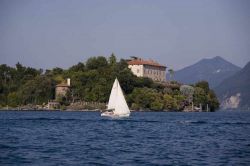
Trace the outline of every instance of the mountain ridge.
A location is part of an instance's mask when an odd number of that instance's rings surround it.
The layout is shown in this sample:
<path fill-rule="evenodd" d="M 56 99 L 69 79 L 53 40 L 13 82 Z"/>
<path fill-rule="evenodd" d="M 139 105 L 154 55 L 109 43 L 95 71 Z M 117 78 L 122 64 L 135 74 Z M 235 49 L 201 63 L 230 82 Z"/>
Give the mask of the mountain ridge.
<path fill-rule="evenodd" d="M 222 81 L 223 80 L 231 76 L 240 70 L 241 68 L 226 60 L 219 56 L 216 56 L 216 57 L 208 59 L 209 58 L 203 59 L 191 65 L 183 68 L 175 72 L 174 76 L 174 80 L 187 84 L 193 84 L 199 81 L 204 81 L 202 80 L 208 81 L 211 88 L 213 88 L 219 85 Z"/>
<path fill-rule="evenodd" d="M 226 109 L 229 108 L 245 108 L 249 109 L 250 107 L 250 87 L 249 89 L 250 83 L 250 62 L 248 62 L 242 69 L 230 77 L 222 81 L 220 85 L 218 85 L 215 89 L 215 91 L 218 97 L 221 102 L 221 107 Z"/>

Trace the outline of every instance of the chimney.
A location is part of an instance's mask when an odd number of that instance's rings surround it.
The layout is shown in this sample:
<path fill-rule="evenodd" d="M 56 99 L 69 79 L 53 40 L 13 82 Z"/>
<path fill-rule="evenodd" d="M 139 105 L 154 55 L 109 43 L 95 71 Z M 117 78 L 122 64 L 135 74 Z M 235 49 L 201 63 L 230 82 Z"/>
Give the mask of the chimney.
<path fill-rule="evenodd" d="M 67 78 L 67 85 L 70 86 L 70 78 Z"/>

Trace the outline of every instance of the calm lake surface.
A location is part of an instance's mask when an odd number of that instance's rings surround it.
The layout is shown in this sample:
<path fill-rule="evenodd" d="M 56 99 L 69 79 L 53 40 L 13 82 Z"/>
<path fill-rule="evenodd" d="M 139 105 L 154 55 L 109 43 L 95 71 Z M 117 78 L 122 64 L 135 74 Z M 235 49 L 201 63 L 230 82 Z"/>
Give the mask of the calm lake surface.
<path fill-rule="evenodd" d="M 220 111 L 213 113 L 203 113 L 135 112 L 128 119 L 112 119 L 100 117 L 100 113 L 96 112 L 23 112 L 10 112 L 0 111 L 0 165 L 107 165 L 250 165 L 250 112 L 245 111 L 232 111 L 224 112 Z"/>

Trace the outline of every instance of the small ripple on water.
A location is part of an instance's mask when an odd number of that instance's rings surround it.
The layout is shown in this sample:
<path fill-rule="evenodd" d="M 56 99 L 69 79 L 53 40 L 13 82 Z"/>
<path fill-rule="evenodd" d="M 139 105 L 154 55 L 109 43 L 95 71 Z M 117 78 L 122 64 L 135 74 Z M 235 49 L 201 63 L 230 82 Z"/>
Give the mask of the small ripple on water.
<path fill-rule="evenodd" d="M 179 121 L 179 123 L 188 124 L 205 124 L 209 122 L 203 121 L 201 121 L 197 120 L 199 121 L 186 120 L 184 121 Z"/>

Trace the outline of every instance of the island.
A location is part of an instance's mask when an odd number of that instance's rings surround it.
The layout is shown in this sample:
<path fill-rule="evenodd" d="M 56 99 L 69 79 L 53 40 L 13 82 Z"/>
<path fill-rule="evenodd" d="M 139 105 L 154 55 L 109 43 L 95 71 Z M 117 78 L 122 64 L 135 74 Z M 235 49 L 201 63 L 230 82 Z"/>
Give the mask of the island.
<path fill-rule="evenodd" d="M 105 109 L 112 86 L 113 81 L 118 78 L 126 98 L 126 100 L 131 110 L 140 111 L 208 111 L 210 112 L 219 109 L 219 103 L 214 91 L 209 88 L 209 83 L 203 80 L 191 85 L 186 85 L 173 80 L 173 78 L 166 78 L 166 66 L 160 64 L 152 60 L 144 60 L 137 57 L 133 57 L 127 60 L 123 59 L 117 60 L 116 56 L 113 54 L 107 58 L 103 56 L 93 57 L 89 58 L 86 62 L 81 62 L 66 69 L 56 67 L 50 70 L 35 69 L 35 68 L 24 66 L 18 62 L 15 67 L 11 67 L 4 64 L 0 65 L 0 108 L 3 110 L 9 109 L 16 110 L 94 110 Z M 168 71 L 173 75 L 174 71 L 170 68 Z"/>

